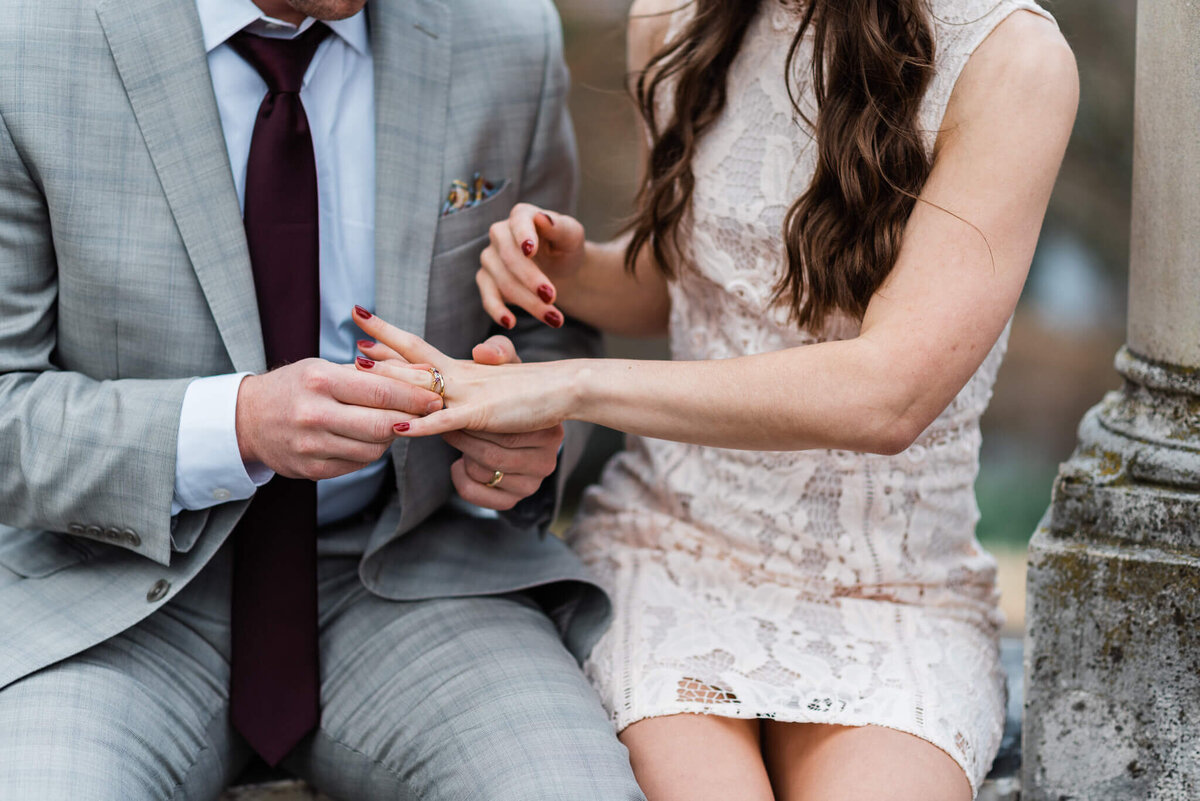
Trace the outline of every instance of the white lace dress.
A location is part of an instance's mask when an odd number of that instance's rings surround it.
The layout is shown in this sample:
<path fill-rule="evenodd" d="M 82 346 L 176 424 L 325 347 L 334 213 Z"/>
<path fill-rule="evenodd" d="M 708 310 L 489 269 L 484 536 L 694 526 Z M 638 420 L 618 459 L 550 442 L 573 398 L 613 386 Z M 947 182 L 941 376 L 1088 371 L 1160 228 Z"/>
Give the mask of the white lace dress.
<path fill-rule="evenodd" d="M 1007 330 L 963 391 L 907 451 L 893 457 L 829 450 L 778 453 L 739 451 L 632 437 L 588 494 L 568 539 L 608 586 L 615 602 L 615 620 L 585 665 L 619 729 L 644 718 L 684 712 L 840 725 L 877 725 L 908 732 L 935 744 L 958 762 L 976 790 L 999 747 L 1006 693 L 997 651 L 998 613 L 994 561 L 974 539 L 980 423 L 1006 344 Z M 768 299 L 785 262 L 781 234 L 785 211 L 808 185 L 814 168 L 813 140 L 795 118 L 781 75 L 797 18 L 775 0 L 765 0 L 729 75 L 728 105 L 721 120 L 705 135 L 696 154 L 694 211 L 683 232 L 690 266 L 671 287 L 670 342 L 675 360 L 721 359 L 855 336 L 858 325 L 845 317 L 833 319 L 818 336 L 798 331 Z M 936 75 L 923 105 L 922 122 L 931 148 L 955 82 L 970 54 L 995 26 L 1017 8 L 1046 13 L 1028 0 L 931 0 L 937 49 Z M 797 60 L 801 103 L 812 107 L 803 50 Z M 677 12 L 671 28 L 676 33 L 690 6 Z"/>

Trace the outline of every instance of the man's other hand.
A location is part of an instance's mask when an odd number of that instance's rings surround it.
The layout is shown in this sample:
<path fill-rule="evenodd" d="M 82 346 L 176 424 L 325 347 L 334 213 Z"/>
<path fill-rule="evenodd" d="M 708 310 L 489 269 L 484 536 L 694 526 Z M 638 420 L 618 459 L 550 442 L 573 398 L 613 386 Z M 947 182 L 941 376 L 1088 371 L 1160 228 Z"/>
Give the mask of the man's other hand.
<path fill-rule="evenodd" d="M 481 432 L 457 431 L 442 435 L 445 441 L 464 455 L 451 466 L 452 481 L 459 495 L 465 500 L 475 505 L 500 511 L 508 510 L 537 491 L 544 479 L 554 472 L 564 433 L 561 424 L 551 428 L 524 434 L 494 434 Z M 520 362 L 513 344 L 507 337 L 497 335 L 476 346 L 471 354 L 478 364 L 497 365 Z M 493 487 L 486 486 L 495 478 L 497 470 L 504 475 Z"/>

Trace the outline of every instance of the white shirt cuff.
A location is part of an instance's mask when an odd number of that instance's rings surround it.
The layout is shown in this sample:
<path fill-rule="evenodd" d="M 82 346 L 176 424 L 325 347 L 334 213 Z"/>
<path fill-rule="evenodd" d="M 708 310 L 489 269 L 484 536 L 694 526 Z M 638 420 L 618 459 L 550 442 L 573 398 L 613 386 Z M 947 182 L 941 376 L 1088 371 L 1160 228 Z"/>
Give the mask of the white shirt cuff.
<path fill-rule="evenodd" d="M 236 405 L 240 382 L 250 373 L 238 373 L 196 379 L 189 384 L 182 405 L 177 443 L 177 454 L 172 517 L 184 509 L 199 510 L 230 501 L 247 499 L 274 475 L 273 471 L 259 463 L 243 464 L 237 442 L 236 427 Z"/>

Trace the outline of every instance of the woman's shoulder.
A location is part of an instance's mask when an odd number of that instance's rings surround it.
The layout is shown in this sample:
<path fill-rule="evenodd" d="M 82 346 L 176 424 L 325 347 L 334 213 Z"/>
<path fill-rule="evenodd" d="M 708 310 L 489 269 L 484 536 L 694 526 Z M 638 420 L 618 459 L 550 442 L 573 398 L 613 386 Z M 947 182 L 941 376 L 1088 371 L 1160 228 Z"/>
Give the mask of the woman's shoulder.
<path fill-rule="evenodd" d="M 1013 88 L 1039 89 L 1048 84 L 1068 88 L 1077 83 L 1077 68 L 1072 50 L 1056 24 L 1050 18 L 1018 8 L 992 25 L 971 52 L 960 77 L 955 92 L 986 92 L 1000 84 Z"/>
<path fill-rule="evenodd" d="M 651 59 L 665 44 L 669 36 L 676 30 L 677 15 L 688 13 L 693 3 L 688 0 L 634 0 L 629 13 L 628 40 L 628 65 L 630 72 L 636 73 L 644 69 Z"/>
<path fill-rule="evenodd" d="M 1002 27 L 1017 27 L 1023 30 L 1040 30 L 1057 33 L 1058 29 L 1053 17 L 1037 0 L 925 0 L 934 32 L 939 56 L 950 60 L 969 57 L 979 45 Z"/>
<path fill-rule="evenodd" d="M 1044 17 L 1029 13 L 1013 13 L 996 23 L 969 56 L 955 82 L 945 113 L 943 132 L 953 131 L 974 121 L 990 120 L 998 125 L 1025 116 L 1039 120 L 1048 135 L 1051 127 L 1061 126 L 1068 133 L 1073 123 L 1079 95 L 1079 76 L 1073 52 L 1054 22 Z"/>
<path fill-rule="evenodd" d="M 1029 110 L 1050 113 L 1061 111 L 1073 118 L 1078 95 L 1078 77 L 1073 54 L 1052 16 L 1032 0 L 929 0 L 936 41 L 936 74 L 925 103 L 933 130 L 939 131 L 938 146 L 946 133 L 977 116 L 980 110 L 1005 98 L 1019 99 Z"/>

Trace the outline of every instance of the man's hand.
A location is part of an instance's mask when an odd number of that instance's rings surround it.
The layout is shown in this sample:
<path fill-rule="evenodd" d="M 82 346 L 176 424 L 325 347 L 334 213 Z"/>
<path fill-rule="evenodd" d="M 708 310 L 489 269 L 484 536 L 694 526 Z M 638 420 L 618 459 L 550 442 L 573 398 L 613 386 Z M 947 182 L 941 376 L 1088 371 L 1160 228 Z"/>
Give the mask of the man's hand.
<path fill-rule="evenodd" d="M 314 357 L 261 374 L 246 377 L 240 385 L 236 408 L 236 432 L 243 462 L 260 462 L 279 474 L 289 478 L 326 479 L 356 471 L 380 458 L 395 439 L 393 426 L 441 408 L 442 400 L 436 393 L 401 381 L 357 371 L 350 365 L 337 365 Z"/>
<path fill-rule="evenodd" d="M 475 505 L 501 511 L 508 510 L 537 491 L 544 479 L 555 471 L 557 464 L 557 455 L 564 436 L 563 426 L 557 425 L 551 428 L 524 434 L 497 434 L 463 431 L 450 432 L 442 435 L 444 440 L 464 455 L 451 466 L 452 481 L 459 495 L 465 500 Z M 494 336 L 473 348 L 472 357 L 476 363 L 494 365 L 520 362 L 512 342 L 505 336 Z M 485 486 L 494 478 L 495 470 L 504 473 L 502 480 L 494 487 Z"/>

